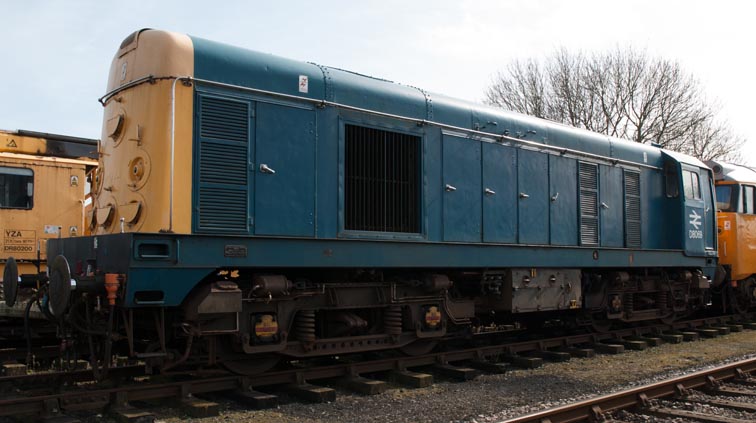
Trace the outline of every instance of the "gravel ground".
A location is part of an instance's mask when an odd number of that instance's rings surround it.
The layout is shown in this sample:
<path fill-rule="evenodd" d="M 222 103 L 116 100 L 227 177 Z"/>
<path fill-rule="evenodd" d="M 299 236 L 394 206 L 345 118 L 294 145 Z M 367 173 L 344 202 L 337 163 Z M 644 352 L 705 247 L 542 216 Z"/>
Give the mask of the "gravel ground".
<path fill-rule="evenodd" d="M 650 402 L 652 406 L 660 407 L 675 410 L 681 410 L 704 414 L 714 415 L 720 417 L 743 420 L 744 421 L 756 421 L 756 415 L 753 413 L 729 409 L 701 403 L 684 401 L 677 401 L 658 400 Z"/>
<path fill-rule="evenodd" d="M 337 389 L 337 401 L 325 404 L 308 404 L 290 400 L 283 395 L 278 408 L 258 411 L 244 409 L 236 403 L 220 398 L 211 399 L 220 402 L 222 412 L 219 417 L 196 419 L 189 418 L 178 408 L 152 407 L 145 408 L 156 414 L 158 421 L 169 423 L 196 421 L 204 423 L 229 422 L 290 423 L 376 422 L 449 422 L 489 423 L 586 398 L 676 376 L 695 369 L 701 369 L 725 362 L 756 356 L 756 331 L 746 331 L 712 339 L 673 345 L 667 344 L 642 351 L 632 351 L 617 355 L 598 355 L 593 358 L 575 359 L 562 363 L 547 363 L 540 368 L 531 370 L 514 369 L 503 375 L 482 375 L 472 381 L 464 382 L 437 381 L 433 386 L 421 389 L 409 389 L 393 386 L 384 395 L 364 396 Z M 644 419 L 641 415 L 637 421 L 664 421 Z M 107 421 L 98 416 L 90 421 Z"/>

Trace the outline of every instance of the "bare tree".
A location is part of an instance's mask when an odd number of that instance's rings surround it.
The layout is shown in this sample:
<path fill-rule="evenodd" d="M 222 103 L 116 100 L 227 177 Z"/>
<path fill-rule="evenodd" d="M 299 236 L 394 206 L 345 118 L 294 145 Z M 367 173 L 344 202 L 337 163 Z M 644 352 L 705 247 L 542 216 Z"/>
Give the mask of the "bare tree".
<path fill-rule="evenodd" d="M 485 94 L 487 103 L 507 109 L 642 143 L 656 143 L 665 148 L 690 154 L 704 160 L 715 159 L 739 161 L 739 148 L 744 142 L 743 138 L 735 135 L 727 122 L 717 118 L 719 107 L 707 101 L 700 83 L 690 74 L 685 72 L 677 62 L 649 57 L 644 51 L 617 48 L 613 51 L 589 55 L 560 49 L 544 61 L 530 59 L 513 61 L 506 70 L 497 74 Z"/>

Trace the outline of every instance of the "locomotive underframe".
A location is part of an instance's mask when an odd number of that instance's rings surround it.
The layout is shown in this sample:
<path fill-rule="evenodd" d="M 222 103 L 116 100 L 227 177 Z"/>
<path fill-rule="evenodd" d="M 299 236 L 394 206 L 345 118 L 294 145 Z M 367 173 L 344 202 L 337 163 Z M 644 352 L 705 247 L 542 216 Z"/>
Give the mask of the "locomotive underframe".
<path fill-rule="evenodd" d="M 658 263 L 673 255 L 679 264 L 687 259 L 675 251 L 654 252 L 619 250 L 562 249 L 555 256 L 552 250 L 529 248 L 535 267 L 507 267 L 508 262 L 522 259 L 501 253 L 508 250 L 524 254 L 523 247 L 493 246 L 483 249 L 459 245 L 437 245 L 405 242 L 309 241 L 318 261 L 333 264 L 327 267 L 310 266 L 299 268 L 255 265 L 257 260 L 275 262 L 276 239 L 229 238 L 164 234 L 118 234 L 51 241 L 49 251 L 66 256 L 76 288 L 71 291 L 70 307 L 60 320 L 79 326 L 67 332 L 86 353 L 88 334 L 107 334 L 115 349 L 159 367 L 169 368 L 188 361 L 214 364 L 255 358 L 284 356 L 300 358 L 399 348 L 411 354 L 427 352 L 437 341 L 497 331 L 496 327 L 525 327 L 549 317 L 568 324 L 601 326 L 601 322 L 673 319 L 706 305 L 709 280 L 701 271 L 699 258 L 689 258 L 691 267 L 664 268 Z M 392 268 L 347 266 L 339 261 L 360 259 L 367 263 L 389 250 L 394 262 L 406 265 Z M 456 267 L 456 253 L 470 262 L 469 250 L 476 250 L 480 268 Z M 581 262 L 594 266 L 570 268 L 543 266 L 558 261 Z M 50 302 L 56 303 L 58 277 L 51 277 Z M 424 261 L 429 256 L 445 258 L 445 266 Z M 442 248 L 447 254 L 423 254 L 423 250 Z M 309 250 L 300 248 L 305 265 L 311 261 Z M 630 257 L 635 267 L 616 266 Z M 506 267 L 485 266 L 486 262 L 496 260 Z M 210 267 L 208 263 L 228 263 L 222 267 Z M 106 280 L 110 279 L 110 308 Z M 212 257 L 217 249 L 223 257 Z M 97 356 L 106 348 L 99 345 Z"/>

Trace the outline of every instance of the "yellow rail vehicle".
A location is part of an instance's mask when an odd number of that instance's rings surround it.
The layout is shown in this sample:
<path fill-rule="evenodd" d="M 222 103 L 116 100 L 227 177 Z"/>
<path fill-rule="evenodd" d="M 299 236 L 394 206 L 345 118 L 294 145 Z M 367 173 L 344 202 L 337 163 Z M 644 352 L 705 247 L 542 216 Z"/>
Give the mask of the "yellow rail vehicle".
<path fill-rule="evenodd" d="M 0 265 L 1 275 L 5 275 L 5 264 L 12 257 L 18 263 L 18 274 L 32 274 L 46 271 L 46 239 L 81 235 L 89 230 L 85 225 L 88 185 L 87 176 L 97 166 L 98 140 L 26 131 L 0 131 Z M 5 288 L 0 293 L 5 301 L 0 302 L 0 312 L 7 314 L 7 307 L 15 303 L 15 298 L 5 298 L 8 293 Z"/>
<path fill-rule="evenodd" d="M 713 161 L 708 163 L 714 171 L 716 196 L 718 236 L 720 264 L 722 267 L 724 276 L 729 283 L 730 295 L 734 295 L 737 301 L 733 302 L 740 312 L 756 305 L 756 170 L 743 166 Z"/>

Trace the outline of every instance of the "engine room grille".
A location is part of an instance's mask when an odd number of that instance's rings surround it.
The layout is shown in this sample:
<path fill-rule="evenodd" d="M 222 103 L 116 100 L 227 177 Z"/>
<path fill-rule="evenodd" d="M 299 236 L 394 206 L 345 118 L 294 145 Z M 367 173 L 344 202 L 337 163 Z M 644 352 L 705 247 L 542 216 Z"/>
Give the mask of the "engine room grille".
<path fill-rule="evenodd" d="M 250 103 L 236 100 L 204 95 L 198 95 L 198 113 L 199 138 L 196 145 L 196 169 L 198 176 L 196 229 L 201 232 L 213 232 L 244 233 L 248 231 L 248 145 L 250 114 Z"/>
<path fill-rule="evenodd" d="M 625 198 L 625 247 L 641 247 L 641 213 L 640 190 L 640 176 L 639 172 L 624 170 L 624 176 Z"/>
<path fill-rule="evenodd" d="M 352 125 L 345 125 L 345 206 L 344 217 L 346 230 L 412 233 L 420 233 L 420 137 L 406 134 Z"/>
<path fill-rule="evenodd" d="M 598 245 L 599 239 L 598 195 L 598 166 L 594 164 L 579 162 L 579 169 L 580 205 L 580 227 L 581 245 Z"/>

